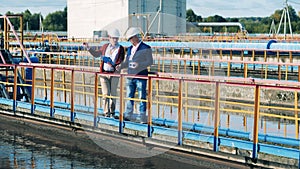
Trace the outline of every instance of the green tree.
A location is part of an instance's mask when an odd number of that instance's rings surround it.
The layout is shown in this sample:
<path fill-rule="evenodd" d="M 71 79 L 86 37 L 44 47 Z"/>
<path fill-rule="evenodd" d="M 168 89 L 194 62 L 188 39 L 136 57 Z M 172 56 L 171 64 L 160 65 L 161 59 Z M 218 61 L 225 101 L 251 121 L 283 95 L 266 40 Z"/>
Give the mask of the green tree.
<path fill-rule="evenodd" d="M 202 17 L 201 16 L 197 16 L 192 9 L 188 9 L 186 12 L 186 20 L 189 22 L 202 22 Z"/>
<path fill-rule="evenodd" d="M 207 17 L 205 21 L 208 22 L 227 22 L 227 20 L 221 16 L 217 15 L 213 15 L 215 16 L 209 16 L 208 19 Z"/>
<path fill-rule="evenodd" d="M 23 15 L 23 27 L 26 31 L 27 27 L 28 24 L 28 30 L 32 30 L 32 25 L 31 27 L 32 21 L 32 17 L 31 19 L 32 15 L 31 12 L 27 9 L 28 10 L 24 10 L 26 11 L 22 13 Z"/>
<path fill-rule="evenodd" d="M 64 11 L 57 11 L 53 13 L 48 14 L 43 22 L 44 28 L 45 30 L 54 31 L 66 31 L 67 29 L 67 7 L 65 7 Z"/>
<path fill-rule="evenodd" d="M 39 30 L 40 28 L 40 23 L 41 25 L 40 20 L 40 19 L 43 20 L 43 16 L 42 18 L 41 14 L 36 13 L 32 15 L 31 18 L 32 23 L 30 24 L 31 26 L 31 30 Z"/>
<path fill-rule="evenodd" d="M 227 18 L 228 22 L 239 22 L 239 19 L 237 18 L 228 18 L 228 20 Z"/>

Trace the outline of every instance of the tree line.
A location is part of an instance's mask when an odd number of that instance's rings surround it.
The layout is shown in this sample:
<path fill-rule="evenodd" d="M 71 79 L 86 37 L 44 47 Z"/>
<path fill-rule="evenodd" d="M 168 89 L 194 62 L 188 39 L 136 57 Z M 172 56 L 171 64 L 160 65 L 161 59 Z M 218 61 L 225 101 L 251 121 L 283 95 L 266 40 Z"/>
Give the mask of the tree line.
<path fill-rule="evenodd" d="M 272 22 L 274 22 L 273 30 L 274 29 L 274 27 L 277 32 L 282 16 L 282 12 L 283 14 L 284 10 L 276 10 L 271 16 L 265 17 L 251 17 L 229 18 L 225 18 L 221 16 L 217 15 L 206 17 L 208 18 L 203 18 L 200 16 L 195 14 L 193 10 L 192 9 L 188 9 L 186 13 L 188 23 L 189 22 L 240 22 L 244 27 L 247 31 L 249 33 L 269 33 L 272 28 Z M 288 6 L 289 15 L 290 17 L 290 21 L 293 34 L 294 33 L 300 33 L 300 12 L 298 12 L 298 14 L 292 6 Z M 199 31 L 204 32 L 211 32 L 209 31 L 218 32 L 225 32 L 224 27 L 204 28 L 190 29 L 193 32 Z M 234 32 L 238 31 L 238 28 L 232 28 L 234 27 L 230 28 L 226 28 L 228 33 L 229 32 Z M 284 19 L 282 19 L 282 22 L 280 30 L 281 34 L 283 31 Z M 287 33 L 289 33 L 289 28 L 287 27 Z M 287 22 L 287 26 L 290 26 L 288 24 Z"/>
<path fill-rule="evenodd" d="M 67 31 L 67 7 L 65 7 L 63 11 L 55 11 L 57 12 L 50 13 L 44 18 L 40 13 L 36 13 L 32 14 L 28 9 L 21 13 L 14 13 L 9 11 L 5 14 L 7 15 L 11 15 L 22 14 L 23 16 L 23 26 L 24 30 L 28 29 L 29 30 L 39 30 L 41 27 L 41 23 L 43 27 L 43 30 L 48 31 Z M 18 18 L 10 18 L 10 20 L 16 30 L 20 28 L 20 19 Z M 4 25 L 3 20 L 0 20 L 0 25 Z M 3 29 L 3 26 L 1 26 L 0 29 L 4 30 Z"/>
<path fill-rule="evenodd" d="M 267 17 L 251 17 L 229 18 L 225 18 L 221 16 L 217 15 L 211 16 L 204 18 L 199 15 L 196 15 L 192 9 L 188 9 L 186 12 L 186 20 L 191 23 L 198 22 L 240 22 L 249 33 L 269 33 L 271 28 L 272 22 L 274 22 L 275 27 L 277 31 L 284 10 L 276 10 L 271 16 Z M 40 13 L 36 13 L 32 14 L 28 9 L 21 13 L 16 14 L 23 14 L 23 28 L 30 30 L 39 30 L 42 22 L 44 32 L 45 31 L 67 31 L 67 7 L 65 7 L 63 11 L 57 11 L 49 14 L 44 18 Z M 292 6 L 288 6 L 289 16 L 290 16 L 291 26 L 293 33 L 300 33 L 300 12 L 297 13 Z M 240 29 L 232 27 L 228 28 L 221 27 L 207 28 L 209 27 L 198 28 L 194 25 L 191 29 L 187 29 L 191 32 L 226 32 L 238 32 Z M 19 29 L 20 25 L 20 21 L 16 18 L 11 18 L 11 21 L 15 28 L 15 29 Z M 14 15 L 13 12 L 8 11 L 5 15 Z M 3 20 L 0 20 L 1 29 L 3 30 Z"/>

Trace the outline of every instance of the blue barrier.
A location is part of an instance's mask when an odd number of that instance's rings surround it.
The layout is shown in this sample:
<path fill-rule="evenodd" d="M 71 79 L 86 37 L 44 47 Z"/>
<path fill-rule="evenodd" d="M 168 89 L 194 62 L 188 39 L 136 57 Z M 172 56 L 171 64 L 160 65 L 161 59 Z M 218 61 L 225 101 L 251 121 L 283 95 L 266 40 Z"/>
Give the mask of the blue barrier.
<path fill-rule="evenodd" d="M 282 137 L 259 134 L 259 141 L 265 142 L 269 142 L 273 143 L 286 145 L 291 146 L 298 146 L 300 145 L 300 141 L 299 139 L 287 138 Z M 199 124 L 193 123 L 183 122 L 182 125 L 183 129 L 186 130 L 203 133 L 207 134 L 208 133 L 214 133 L 214 127 L 210 126 L 207 126 Z M 219 134 L 225 136 L 240 138 L 247 139 L 245 140 L 250 140 L 250 132 L 246 132 L 242 131 L 229 129 L 219 128 Z M 168 127 L 177 128 L 178 126 L 178 122 L 174 120 L 170 120 L 162 118 L 152 118 L 152 123 L 156 125 Z M 68 103 L 56 102 L 55 101 L 55 105 L 59 105 L 63 107 L 68 108 Z M 48 103 L 50 106 L 50 102 L 39 99 L 37 99 L 36 102 L 43 103 Z M 93 108 L 89 107 L 87 107 L 81 110 L 89 110 L 89 109 L 93 110 Z M 103 110 L 102 109 L 98 109 L 99 114 L 103 114 Z M 75 107 L 84 107 L 86 106 L 79 106 L 75 105 Z M 119 112 L 116 112 L 116 116 L 118 116 Z"/>
<path fill-rule="evenodd" d="M 225 129 L 220 128 L 219 133 L 223 135 L 223 136 L 219 136 L 219 144 L 222 146 L 234 147 L 235 148 L 252 151 L 253 143 L 249 138 L 250 133 L 235 130 Z M 184 122 L 183 127 L 191 131 L 183 131 L 183 139 L 188 139 L 196 141 L 204 142 L 213 144 L 214 136 L 200 131 L 212 132 L 213 127 L 196 124 L 188 123 Z M 280 146 L 261 143 L 259 143 L 258 148 L 259 152 L 281 156 L 295 159 L 299 159 L 299 150 L 292 148 L 288 148 Z M 153 118 L 153 122 L 156 122 L 163 126 L 152 126 L 153 134 L 160 134 L 176 137 L 178 136 L 178 130 L 175 128 L 167 128 L 162 125 L 177 127 L 177 122 L 173 120 L 169 120 L 160 118 Z M 269 142 L 288 145 L 293 146 L 299 146 L 299 139 L 286 138 L 274 136 L 259 134 L 259 141 Z M 147 125 L 133 122 L 129 121 L 124 121 L 125 128 L 140 131 L 147 132 Z M 119 120 L 102 116 L 97 116 L 98 120 L 98 123 L 101 123 L 114 126 L 119 126 Z M 94 120 L 93 113 L 89 114 L 81 112 L 76 111 L 76 116 L 75 118 L 83 120 L 92 121 Z M 66 116 L 70 116 L 70 111 L 65 109 L 59 108 L 55 108 L 55 114 Z M 47 113 L 49 113 L 49 105 L 37 105 L 35 106 L 35 110 Z M 32 105 L 30 103 L 18 101 L 17 103 L 17 107 L 29 109 Z M 0 98 L 2 104 L 12 105 L 13 101 L 9 99 Z M 223 137 L 225 136 L 233 136 L 247 138 L 247 140 L 240 140 L 235 138 L 231 138 Z M 41 102 L 46 103 L 50 102 L 39 99 L 37 99 Z M 65 104 L 65 107 L 68 107 L 67 104 Z"/>

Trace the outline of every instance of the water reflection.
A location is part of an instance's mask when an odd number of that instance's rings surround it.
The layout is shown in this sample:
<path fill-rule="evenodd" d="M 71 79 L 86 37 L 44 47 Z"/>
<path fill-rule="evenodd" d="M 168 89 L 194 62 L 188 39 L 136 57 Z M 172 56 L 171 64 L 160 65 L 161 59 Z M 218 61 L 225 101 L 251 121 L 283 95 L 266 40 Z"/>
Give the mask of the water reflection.
<path fill-rule="evenodd" d="M 133 169 L 138 168 L 142 169 L 169 168 L 199 168 L 199 166 L 195 166 L 173 160 L 165 159 L 161 157 L 156 157 L 136 159 L 125 158 L 114 155 L 104 150 L 98 150 L 97 146 L 91 149 L 97 149 L 95 152 L 86 152 L 79 148 L 80 145 L 75 145 L 70 148 L 62 146 L 56 141 L 57 145 L 50 143 L 51 136 L 49 136 L 49 142 L 43 142 L 36 137 L 32 137 L 29 135 L 25 136 L 17 132 L 9 132 L 0 128 L 0 168 L 6 169 L 11 168 L 42 169 L 56 169 L 54 168 L 77 169 L 112 168 Z"/>
<path fill-rule="evenodd" d="M 0 168 L 24 168 L 28 169 L 43 168 L 76 168 L 90 168 L 94 168 L 94 166 L 88 163 L 82 162 L 79 154 L 72 155 L 70 151 L 57 147 L 50 146 L 41 144 L 37 144 L 33 142 L 25 137 L 14 135 L 9 135 L 3 131 L 0 132 L 1 137 L 0 144 Z"/>

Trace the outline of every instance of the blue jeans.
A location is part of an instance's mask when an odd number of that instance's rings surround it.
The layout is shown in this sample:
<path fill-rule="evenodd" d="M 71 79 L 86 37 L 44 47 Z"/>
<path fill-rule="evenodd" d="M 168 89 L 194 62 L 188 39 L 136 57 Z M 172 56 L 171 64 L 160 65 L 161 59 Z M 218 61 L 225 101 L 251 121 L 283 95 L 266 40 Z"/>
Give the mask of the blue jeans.
<path fill-rule="evenodd" d="M 138 91 L 138 98 L 144 100 L 146 99 L 146 91 L 147 81 L 146 79 L 128 78 L 126 83 L 127 89 L 126 87 L 127 91 L 126 97 L 129 98 L 134 98 L 136 90 Z M 129 115 L 133 113 L 134 107 L 134 101 L 132 100 L 128 100 L 126 104 L 126 109 L 125 113 Z M 139 112 L 141 116 L 147 115 L 146 114 L 146 104 L 148 104 L 144 101 L 141 101 L 139 107 Z"/>

